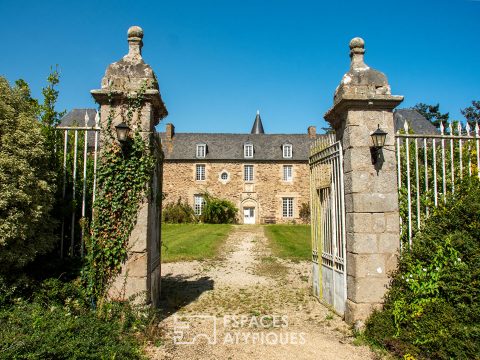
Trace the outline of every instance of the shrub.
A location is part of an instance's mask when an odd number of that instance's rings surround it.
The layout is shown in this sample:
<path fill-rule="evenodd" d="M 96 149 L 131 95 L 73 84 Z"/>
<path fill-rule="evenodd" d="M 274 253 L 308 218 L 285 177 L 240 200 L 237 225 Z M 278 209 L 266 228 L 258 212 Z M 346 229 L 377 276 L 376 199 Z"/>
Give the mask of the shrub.
<path fill-rule="evenodd" d="M 194 211 L 190 205 L 185 202 L 182 202 L 180 198 L 176 203 L 168 203 L 162 211 L 162 215 L 164 223 L 193 223 L 198 221 L 195 215 Z"/>
<path fill-rule="evenodd" d="M 438 207 L 413 239 L 413 246 L 411 250 L 404 250 L 399 260 L 398 268 L 393 275 L 391 284 L 385 298 L 384 310 L 375 313 L 367 321 L 365 334 L 371 340 L 388 348 L 399 355 L 411 354 L 419 358 L 430 359 L 477 358 L 480 353 L 480 260 L 480 184 L 477 178 L 470 178 L 465 180 L 455 188 L 455 196 L 443 206 Z"/>
<path fill-rule="evenodd" d="M 49 153 L 46 146 L 41 124 L 37 121 L 38 105 L 36 101 L 31 98 L 29 89 L 25 82 L 19 80 L 15 86 L 11 88 L 6 78 L 0 77 L 0 234 L 0 273 L 12 272 L 32 261 L 37 255 L 46 253 L 53 249 L 56 239 L 54 235 L 55 223 L 50 214 L 54 203 L 55 185 L 55 175 L 49 165 Z"/>
<path fill-rule="evenodd" d="M 236 222 L 236 215 L 238 210 L 235 206 L 231 201 L 214 197 L 207 193 L 202 196 L 204 196 L 205 204 L 201 218 L 204 223 L 217 224 L 231 224 Z"/>
<path fill-rule="evenodd" d="M 78 281 L 63 283 L 56 279 L 48 279 L 41 284 L 33 296 L 33 302 L 18 298 L 12 306 L 0 307 L 0 353 L 2 358 L 10 359 L 137 359 L 142 357 L 139 343 L 134 332 L 142 328 L 142 324 L 135 315 L 134 311 L 128 304 L 118 303 L 108 303 L 96 311 L 89 308 L 85 302 L 84 289 L 80 287 Z"/>
<path fill-rule="evenodd" d="M 302 203 L 301 206 L 299 213 L 299 215 L 302 221 L 307 224 L 310 223 L 310 207 L 309 203 Z"/>

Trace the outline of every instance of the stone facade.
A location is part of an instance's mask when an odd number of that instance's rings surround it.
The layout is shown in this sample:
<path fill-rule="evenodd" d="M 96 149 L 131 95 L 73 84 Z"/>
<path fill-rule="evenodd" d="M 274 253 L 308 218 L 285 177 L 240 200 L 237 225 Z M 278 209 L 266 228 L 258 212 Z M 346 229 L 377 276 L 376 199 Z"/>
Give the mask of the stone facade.
<path fill-rule="evenodd" d="M 238 209 L 237 221 L 242 224 L 281 223 L 302 222 L 300 215 L 301 204 L 308 204 L 310 196 L 308 156 L 311 142 L 323 135 L 317 135 L 315 126 L 310 126 L 304 134 L 266 134 L 258 111 L 251 132 L 246 134 L 186 133 L 176 133 L 173 124 L 167 124 L 165 132 L 160 134 L 164 154 L 163 183 L 163 191 L 166 196 L 164 204 L 175 203 L 180 199 L 195 208 L 195 199 L 206 192 L 216 197 L 232 201 Z M 246 167 L 253 167 L 253 178 L 249 179 L 245 177 Z M 202 167 L 202 176 L 197 177 L 197 166 Z M 196 152 L 198 146 L 202 147 L 200 153 Z"/>
<path fill-rule="evenodd" d="M 212 195 L 232 201 L 239 210 L 238 219 L 241 224 L 244 220 L 243 213 L 244 208 L 255 208 L 255 223 L 264 223 L 273 219 L 277 223 L 301 222 L 299 214 L 302 203 L 309 203 L 309 167 L 306 161 L 299 163 L 286 162 L 282 163 L 276 162 L 204 162 L 200 160 L 195 162 L 165 161 L 164 166 L 163 190 L 166 195 L 164 203 L 175 202 L 179 199 L 186 201 L 194 208 L 194 196 L 206 191 Z M 293 217 L 287 217 L 283 216 L 283 198 L 293 198 Z M 254 181 L 244 181 L 244 165 L 253 165 L 254 171 Z M 205 164 L 205 181 L 196 181 L 196 164 Z M 292 181 L 283 181 L 283 165 L 292 165 Z M 228 180 L 220 179 L 223 172 L 228 174 Z"/>

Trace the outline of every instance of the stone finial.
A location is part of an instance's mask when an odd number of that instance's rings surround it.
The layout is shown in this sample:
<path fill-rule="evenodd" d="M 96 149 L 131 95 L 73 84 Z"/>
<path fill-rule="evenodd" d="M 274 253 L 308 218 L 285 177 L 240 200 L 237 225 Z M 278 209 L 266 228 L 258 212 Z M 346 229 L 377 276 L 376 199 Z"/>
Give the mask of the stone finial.
<path fill-rule="evenodd" d="M 390 95 L 391 94 L 389 85 L 386 76 L 381 72 L 371 68 L 364 62 L 365 44 L 364 40 L 359 37 L 355 37 L 349 42 L 351 63 L 349 71 L 344 75 L 340 84 L 335 91 L 334 100 L 334 104 L 336 104 L 344 98 L 356 97 L 363 98 L 370 98 L 378 96 Z"/>
<path fill-rule="evenodd" d="M 137 26 L 133 26 L 128 29 L 128 39 L 129 49 L 128 54 L 124 56 L 121 60 L 111 64 L 107 69 L 102 80 L 102 89 L 110 91 L 120 91 L 125 92 L 138 91 L 146 82 L 146 89 L 159 90 L 157 79 L 151 67 L 145 63 L 142 57 L 141 52 L 143 45 L 143 39 L 144 33 L 141 27 Z"/>
<path fill-rule="evenodd" d="M 364 40 L 360 37 L 356 37 L 351 40 L 349 45 L 350 47 L 351 69 L 358 70 L 365 70 L 369 68 L 364 62 L 365 44 Z"/>
<path fill-rule="evenodd" d="M 142 59 L 141 52 L 143 45 L 143 29 L 138 26 L 131 26 L 128 30 L 127 35 L 128 33 L 129 52 L 123 59 L 130 60 L 138 60 Z"/>

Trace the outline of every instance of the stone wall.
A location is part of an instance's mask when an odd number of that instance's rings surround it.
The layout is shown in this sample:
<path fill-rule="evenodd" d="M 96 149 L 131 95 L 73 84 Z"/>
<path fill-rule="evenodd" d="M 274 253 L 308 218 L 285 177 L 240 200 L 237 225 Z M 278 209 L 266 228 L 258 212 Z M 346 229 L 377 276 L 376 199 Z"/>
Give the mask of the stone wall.
<path fill-rule="evenodd" d="M 163 171 L 163 190 L 166 195 L 164 205 L 175 202 L 179 199 L 186 201 L 193 207 L 194 195 L 207 191 L 214 196 L 232 201 L 239 210 L 238 215 L 239 222 L 243 223 L 243 206 L 256 207 L 256 223 L 263 223 L 266 217 L 273 217 L 276 223 L 301 222 L 299 215 L 301 204 L 309 202 L 309 166 L 306 161 L 302 163 L 284 162 L 280 163 L 266 162 L 191 162 L 165 161 Z M 282 213 L 282 197 L 292 197 L 294 201 L 294 211 L 293 218 L 283 218 Z M 250 164 L 254 166 L 254 182 L 244 182 L 244 164 Z M 196 164 L 205 164 L 206 176 L 205 181 L 196 181 Z M 292 165 L 293 173 L 293 178 L 291 182 L 283 181 L 283 165 Z M 220 179 L 220 174 L 225 171 L 228 173 L 228 181 Z"/>

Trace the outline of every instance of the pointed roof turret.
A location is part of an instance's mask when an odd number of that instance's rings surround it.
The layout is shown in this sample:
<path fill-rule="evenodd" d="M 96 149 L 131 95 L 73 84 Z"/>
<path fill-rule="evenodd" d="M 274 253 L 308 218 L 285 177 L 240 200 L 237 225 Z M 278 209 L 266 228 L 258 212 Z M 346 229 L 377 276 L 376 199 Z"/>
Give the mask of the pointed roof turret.
<path fill-rule="evenodd" d="M 258 109 L 257 112 L 256 116 L 251 132 L 251 134 L 265 134 L 259 111 Z"/>

